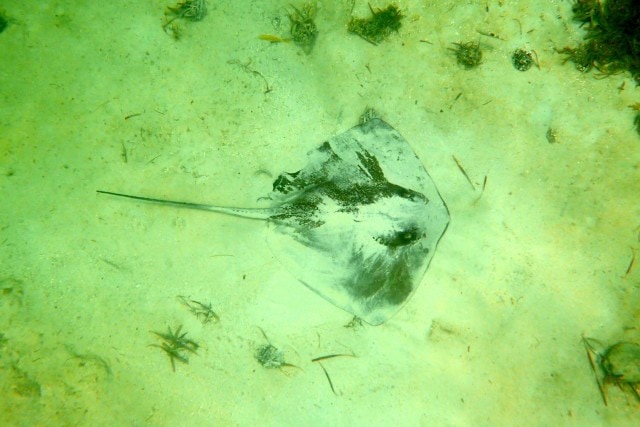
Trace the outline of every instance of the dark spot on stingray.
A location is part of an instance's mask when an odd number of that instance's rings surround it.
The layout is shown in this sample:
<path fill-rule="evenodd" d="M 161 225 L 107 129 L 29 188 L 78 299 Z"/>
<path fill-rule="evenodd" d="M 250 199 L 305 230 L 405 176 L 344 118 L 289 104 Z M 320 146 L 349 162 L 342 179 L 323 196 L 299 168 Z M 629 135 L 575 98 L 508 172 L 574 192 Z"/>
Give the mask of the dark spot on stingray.
<path fill-rule="evenodd" d="M 419 228 L 414 226 L 409 228 L 393 232 L 387 235 L 377 237 L 376 240 L 380 243 L 390 248 L 402 247 L 412 243 L 425 236 L 423 235 L 419 229 Z"/>
<path fill-rule="evenodd" d="M 270 245 L 275 255 L 290 272 L 306 286 L 335 305 L 373 325 L 381 324 L 395 314 L 407 301 L 421 282 L 439 241 L 448 226 L 449 213 L 428 173 L 407 142 L 397 131 L 379 118 L 374 118 L 331 138 L 309 153 L 306 166 L 297 172 L 283 173 L 274 181 L 272 191 L 266 198 L 271 206 L 263 208 L 239 208 L 166 200 L 102 191 L 97 192 L 179 207 L 204 210 L 249 218 L 266 220 L 274 229 L 269 235 Z"/>

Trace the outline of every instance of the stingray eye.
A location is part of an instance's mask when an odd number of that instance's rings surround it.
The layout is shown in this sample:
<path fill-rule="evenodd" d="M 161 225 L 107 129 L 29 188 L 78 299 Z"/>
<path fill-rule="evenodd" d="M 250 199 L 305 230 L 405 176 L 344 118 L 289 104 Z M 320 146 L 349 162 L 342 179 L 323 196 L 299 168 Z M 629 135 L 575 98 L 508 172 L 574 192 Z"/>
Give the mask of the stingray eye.
<path fill-rule="evenodd" d="M 378 236 L 376 239 L 379 243 L 388 247 L 393 248 L 404 246 L 408 245 L 420 239 L 422 235 L 417 227 L 412 227 L 407 229 L 391 233 L 385 236 Z"/>

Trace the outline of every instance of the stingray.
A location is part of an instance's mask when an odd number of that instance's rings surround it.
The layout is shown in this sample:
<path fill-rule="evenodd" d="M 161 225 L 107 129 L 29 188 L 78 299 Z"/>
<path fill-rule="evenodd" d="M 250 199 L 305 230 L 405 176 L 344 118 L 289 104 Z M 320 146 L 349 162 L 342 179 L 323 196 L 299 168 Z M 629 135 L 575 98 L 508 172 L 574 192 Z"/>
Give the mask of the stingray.
<path fill-rule="evenodd" d="M 278 259 L 299 281 L 336 306 L 373 325 L 379 325 L 395 314 L 407 301 L 421 282 L 437 246 L 449 223 L 449 212 L 430 176 L 406 140 L 382 119 L 374 118 L 331 138 L 309 153 L 306 166 L 297 172 L 280 174 L 274 182 L 272 191 L 266 198 L 271 206 L 263 208 L 237 208 L 159 199 L 97 190 L 101 193 L 177 207 L 196 209 L 267 221 L 275 228 L 269 235 L 269 245 Z"/>

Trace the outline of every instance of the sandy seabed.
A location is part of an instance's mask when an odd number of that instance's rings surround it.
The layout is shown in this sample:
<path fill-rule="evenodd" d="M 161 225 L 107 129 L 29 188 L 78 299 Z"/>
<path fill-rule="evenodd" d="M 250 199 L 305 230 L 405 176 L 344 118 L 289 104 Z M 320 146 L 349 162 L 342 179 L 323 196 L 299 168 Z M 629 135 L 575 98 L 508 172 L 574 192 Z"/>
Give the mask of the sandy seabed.
<path fill-rule="evenodd" d="M 206 17 L 200 22 L 177 21 L 182 31 L 178 41 L 162 30 L 165 0 L 87 2 L 43 0 L 4 4 L 10 24 L 0 35 L 0 412 L 4 425 L 448 425 L 634 425 L 640 406 L 633 395 L 609 384 L 605 408 L 581 338 L 594 337 L 606 346 L 622 341 L 639 341 L 640 265 L 629 267 L 640 246 L 640 141 L 628 106 L 640 100 L 639 92 L 628 74 L 599 79 L 578 72 L 554 49 L 577 44 L 584 33 L 572 19 L 570 1 L 398 1 L 405 18 L 401 30 L 376 46 L 346 32 L 349 15 L 367 16 L 367 2 L 330 0 L 317 5 L 318 40 L 309 55 L 291 42 L 272 43 L 258 38 L 260 34 L 288 35 L 287 1 L 210 1 Z M 373 107 L 408 140 L 434 180 L 450 210 L 451 221 L 422 284 L 401 312 L 381 326 L 348 325 L 351 316 L 313 294 L 279 264 L 265 241 L 269 229 L 262 222 L 114 199 L 95 194 L 101 189 L 220 205 L 250 206 L 268 193 L 277 174 L 302 168 L 307 152 L 328 138 L 352 127 L 366 107 Z M 187 363 L 176 362 L 175 373 L 156 333 L 179 327 L 201 346 Z M 468 70 L 457 65 L 452 43 L 479 41 L 484 56 L 480 67 Z M 297 368 L 265 369 L 253 357 L 267 339 Z M 204 323 L 176 298 L 180 295 L 212 307 L 220 321 Z M 516 48 L 535 50 L 539 66 L 520 73 L 510 62 Z M 311 359 L 332 354 L 356 355 L 322 360 L 322 367 Z"/>

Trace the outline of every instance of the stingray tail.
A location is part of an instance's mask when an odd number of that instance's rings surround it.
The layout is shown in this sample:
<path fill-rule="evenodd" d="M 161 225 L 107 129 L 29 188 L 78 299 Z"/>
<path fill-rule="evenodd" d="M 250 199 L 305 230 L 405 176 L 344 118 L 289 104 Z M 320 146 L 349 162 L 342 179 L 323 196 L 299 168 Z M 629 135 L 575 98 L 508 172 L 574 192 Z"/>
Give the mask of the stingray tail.
<path fill-rule="evenodd" d="M 97 190 L 97 193 L 133 199 L 159 204 L 190 209 L 202 210 L 230 215 L 253 219 L 260 219 L 267 220 L 278 212 L 278 210 L 274 208 L 245 208 L 225 207 L 210 205 L 159 199 L 151 198 L 99 190 Z"/>

